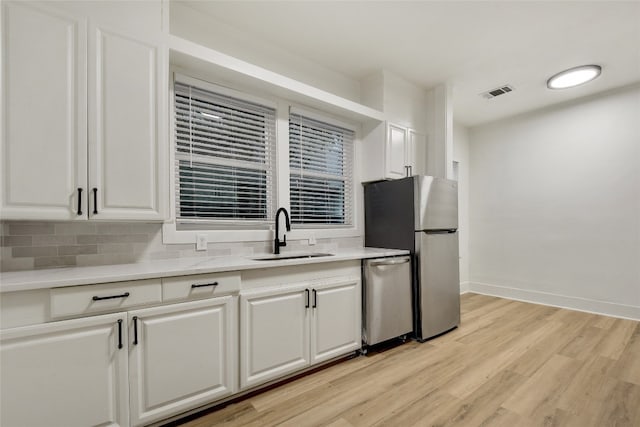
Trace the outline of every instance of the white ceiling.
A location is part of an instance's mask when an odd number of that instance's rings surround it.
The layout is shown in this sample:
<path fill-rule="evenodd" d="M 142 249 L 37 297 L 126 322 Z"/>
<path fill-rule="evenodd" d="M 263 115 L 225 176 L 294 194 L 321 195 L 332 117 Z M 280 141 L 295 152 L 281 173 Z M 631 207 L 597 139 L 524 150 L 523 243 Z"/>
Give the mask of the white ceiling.
<path fill-rule="evenodd" d="M 387 69 L 427 89 L 446 81 L 454 87 L 454 119 L 468 127 L 640 81 L 640 1 L 623 2 L 605 1 L 412 1 L 308 1 L 286 2 L 264 1 L 190 1 L 193 7 L 243 31 L 251 33 L 292 53 L 358 80 L 380 69 Z M 604 67 L 600 78 L 581 87 L 559 91 L 546 89 L 546 78 L 564 69 L 591 63 Z M 510 83 L 516 91 L 490 100 L 481 99 L 479 93 Z"/>

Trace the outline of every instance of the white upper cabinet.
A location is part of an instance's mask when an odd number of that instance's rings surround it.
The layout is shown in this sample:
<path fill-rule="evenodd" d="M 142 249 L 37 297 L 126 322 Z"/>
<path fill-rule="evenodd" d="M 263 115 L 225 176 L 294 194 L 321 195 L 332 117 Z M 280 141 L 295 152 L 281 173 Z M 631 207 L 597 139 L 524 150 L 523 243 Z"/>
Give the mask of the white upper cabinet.
<path fill-rule="evenodd" d="M 5 219 L 50 219 L 55 220 L 86 219 L 87 207 L 86 187 L 87 179 L 86 58 L 87 54 L 86 35 L 87 20 L 59 10 L 26 2 L 5 2 L 2 6 L 2 129 L 1 171 L 0 176 L 2 205 L 0 215 Z M 85 192 L 79 202 L 78 189 Z"/>
<path fill-rule="evenodd" d="M 168 84 L 166 49 L 160 42 L 160 31 L 144 33 L 127 20 L 116 29 L 103 27 L 98 13 L 83 2 L 50 4 L 38 2 L 2 2 L 3 119 L 2 152 L 2 204 L 0 213 L 4 219 L 66 220 L 71 219 L 140 220 L 161 220 L 165 218 L 168 168 L 167 102 Z M 110 8 L 115 10 L 103 10 L 105 19 L 112 24 L 116 6 L 107 3 L 95 3 L 95 8 Z"/>
<path fill-rule="evenodd" d="M 424 173 L 424 154 L 426 150 L 426 136 L 415 130 L 404 126 L 387 122 L 376 125 L 369 129 L 365 129 L 363 153 L 362 182 L 384 179 L 397 179 Z"/>
<path fill-rule="evenodd" d="M 424 175 L 426 172 L 426 136 L 412 129 L 408 129 L 408 142 L 406 154 L 406 163 L 410 168 L 411 175 Z"/>
<path fill-rule="evenodd" d="M 106 28 L 91 26 L 89 41 L 89 185 L 91 200 L 90 217 L 97 219 L 156 220 L 163 219 L 166 189 L 164 181 L 168 169 L 165 118 L 166 93 L 165 54 L 159 43 L 138 39 Z"/>
<path fill-rule="evenodd" d="M 408 155 L 408 132 L 406 128 L 392 124 L 388 124 L 387 129 L 387 141 L 385 145 L 385 177 L 390 178 L 400 178 L 408 176 L 407 169 L 408 164 L 407 160 L 411 161 L 414 159 L 407 159 Z"/>

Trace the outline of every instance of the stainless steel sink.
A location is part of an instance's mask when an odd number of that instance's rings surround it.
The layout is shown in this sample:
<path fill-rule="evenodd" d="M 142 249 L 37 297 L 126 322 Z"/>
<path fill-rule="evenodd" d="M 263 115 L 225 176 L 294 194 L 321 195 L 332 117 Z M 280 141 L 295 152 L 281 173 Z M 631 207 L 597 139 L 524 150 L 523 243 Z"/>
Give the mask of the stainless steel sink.
<path fill-rule="evenodd" d="M 285 254 L 271 255 L 253 258 L 251 259 L 258 261 L 269 261 L 280 260 L 297 259 L 313 258 L 331 256 L 335 254 L 327 253 L 306 253 L 302 254 L 298 253 L 299 254 Z"/>

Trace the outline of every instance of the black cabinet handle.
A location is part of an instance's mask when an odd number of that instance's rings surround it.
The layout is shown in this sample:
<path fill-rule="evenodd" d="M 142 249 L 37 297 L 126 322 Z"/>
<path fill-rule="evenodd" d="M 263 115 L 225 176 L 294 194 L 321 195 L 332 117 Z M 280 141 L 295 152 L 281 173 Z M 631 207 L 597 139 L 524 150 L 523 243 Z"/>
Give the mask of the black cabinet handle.
<path fill-rule="evenodd" d="M 306 299 L 306 301 L 305 308 L 309 308 L 310 300 L 310 296 L 309 289 L 305 289 Z"/>
<path fill-rule="evenodd" d="M 135 316 L 131 319 L 133 320 L 134 332 L 134 339 L 133 343 L 134 345 L 138 345 L 138 331 L 137 322 L 138 318 L 139 317 Z"/>
<path fill-rule="evenodd" d="M 118 319 L 118 338 L 119 342 L 118 349 L 122 349 L 123 348 L 122 337 L 122 319 Z"/>
<path fill-rule="evenodd" d="M 92 300 L 95 301 L 120 298 L 125 298 L 129 296 L 130 294 L 129 292 L 125 292 L 125 293 L 119 295 L 107 296 L 105 297 L 93 296 Z"/>
<path fill-rule="evenodd" d="M 218 285 L 218 282 L 211 282 L 213 283 L 199 284 L 193 284 L 192 283 L 191 288 L 196 288 L 207 287 L 211 286 L 214 287 Z"/>
<path fill-rule="evenodd" d="M 312 308 L 317 308 L 317 293 L 315 289 L 312 290 L 313 294 L 313 304 Z"/>
<path fill-rule="evenodd" d="M 77 190 L 78 194 L 77 209 L 77 215 L 82 215 L 82 193 L 83 189 L 82 188 L 78 188 Z"/>
<path fill-rule="evenodd" d="M 98 214 L 97 205 L 97 193 L 98 189 L 97 188 L 93 188 L 93 205 L 94 207 L 93 211 L 93 215 Z"/>

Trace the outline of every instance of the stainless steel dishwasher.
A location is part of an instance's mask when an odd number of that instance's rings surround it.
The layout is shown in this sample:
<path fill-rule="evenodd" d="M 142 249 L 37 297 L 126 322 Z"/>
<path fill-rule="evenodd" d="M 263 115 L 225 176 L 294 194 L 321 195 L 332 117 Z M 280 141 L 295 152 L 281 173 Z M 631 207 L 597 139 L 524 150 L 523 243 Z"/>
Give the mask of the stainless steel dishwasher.
<path fill-rule="evenodd" d="M 411 333 L 413 329 L 412 304 L 411 267 L 410 255 L 400 257 L 393 257 L 370 259 L 363 262 L 364 277 L 363 298 L 363 340 L 365 344 L 371 345 Z"/>

